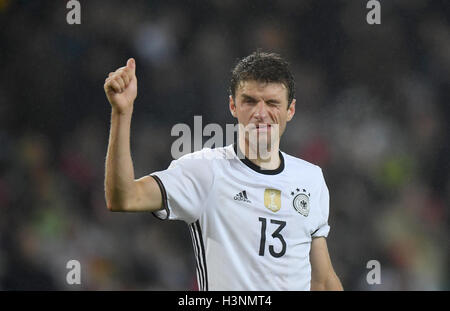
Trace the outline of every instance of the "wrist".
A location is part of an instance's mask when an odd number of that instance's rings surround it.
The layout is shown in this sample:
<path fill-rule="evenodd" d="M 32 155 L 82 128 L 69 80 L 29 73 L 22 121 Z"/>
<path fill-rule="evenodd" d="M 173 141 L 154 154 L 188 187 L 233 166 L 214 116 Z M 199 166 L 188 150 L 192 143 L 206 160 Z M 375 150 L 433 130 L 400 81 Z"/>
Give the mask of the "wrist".
<path fill-rule="evenodd" d="M 125 117 L 131 117 L 131 116 L 133 112 L 133 105 L 131 105 L 129 109 L 119 109 L 112 107 L 112 108 L 111 112 L 112 116 Z"/>

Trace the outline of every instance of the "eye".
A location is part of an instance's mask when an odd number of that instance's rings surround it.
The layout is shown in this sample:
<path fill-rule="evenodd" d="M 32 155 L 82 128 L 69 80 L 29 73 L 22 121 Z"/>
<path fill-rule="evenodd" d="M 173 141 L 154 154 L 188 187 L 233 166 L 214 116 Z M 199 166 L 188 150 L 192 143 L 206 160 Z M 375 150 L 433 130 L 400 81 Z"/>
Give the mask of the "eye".
<path fill-rule="evenodd" d="M 278 102 L 274 101 L 271 101 L 267 102 L 268 105 L 274 107 L 278 106 L 281 104 Z"/>
<path fill-rule="evenodd" d="M 243 102 L 249 104 L 253 104 L 257 102 L 253 99 L 249 98 L 244 98 Z"/>

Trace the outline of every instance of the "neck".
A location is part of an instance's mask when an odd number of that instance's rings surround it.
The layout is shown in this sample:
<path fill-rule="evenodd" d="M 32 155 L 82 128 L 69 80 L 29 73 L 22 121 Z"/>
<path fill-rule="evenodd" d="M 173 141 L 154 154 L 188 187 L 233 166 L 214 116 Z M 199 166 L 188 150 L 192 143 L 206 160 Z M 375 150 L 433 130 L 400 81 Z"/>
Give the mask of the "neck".
<path fill-rule="evenodd" d="M 281 162 L 279 154 L 279 142 L 277 142 L 268 147 L 267 153 L 262 154 L 258 151 L 256 146 L 252 148 L 248 142 L 243 135 L 239 135 L 239 147 L 240 151 L 244 154 L 246 158 L 259 167 L 264 170 L 275 170 L 280 166 Z"/>

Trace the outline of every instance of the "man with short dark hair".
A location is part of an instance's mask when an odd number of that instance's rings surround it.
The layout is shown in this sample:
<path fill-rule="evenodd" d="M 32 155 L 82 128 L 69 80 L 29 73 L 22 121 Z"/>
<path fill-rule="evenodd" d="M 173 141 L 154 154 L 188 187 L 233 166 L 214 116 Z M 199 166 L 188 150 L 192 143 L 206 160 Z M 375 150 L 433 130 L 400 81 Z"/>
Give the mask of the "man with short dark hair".
<path fill-rule="evenodd" d="M 136 66 L 134 59 L 128 60 L 127 65 L 110 74 L 106 80 L 104 88 L 112 109 L 110 137 L 106 163 L 105 187 L 107 206 L 112 211 L 152 211 L 158 218 L 184 221 L 189 225 L 197 262 L 197 277 L 200 290 L 342 290 L 342 286 L 332 267 L 325 238 L 328 234 L 329 194 L 321 169 L 317 166 L 279 151 L 280 139 L 289 121 L 294 117 L 296 104 L 294 80 L 287 63 L 278 55 L 258 51 L 239 61 L 232 73 L 229 101 L 230 112 L 239 122 L 238 142 L 229 146 L 212 149 L 206 148 L 172 161 L 169 168 L 135 180 L 130 150 L 130 128 L 133 105 L 137 92 Z"/>

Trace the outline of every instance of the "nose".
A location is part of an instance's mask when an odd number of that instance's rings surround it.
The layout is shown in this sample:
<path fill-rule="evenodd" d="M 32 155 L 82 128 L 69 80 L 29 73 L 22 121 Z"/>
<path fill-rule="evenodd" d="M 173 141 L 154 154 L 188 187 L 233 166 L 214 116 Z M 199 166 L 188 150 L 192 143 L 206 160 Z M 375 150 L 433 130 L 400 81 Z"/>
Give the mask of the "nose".
<path fill-rule="evenodd" d="M 262 99 L 261 102 L 260 100 L 256 106 L 255 117 L 256 118 L 263 119 L 265 118 L 267 113 L 266 109 L 266 105 L 264 101 Z"/>

